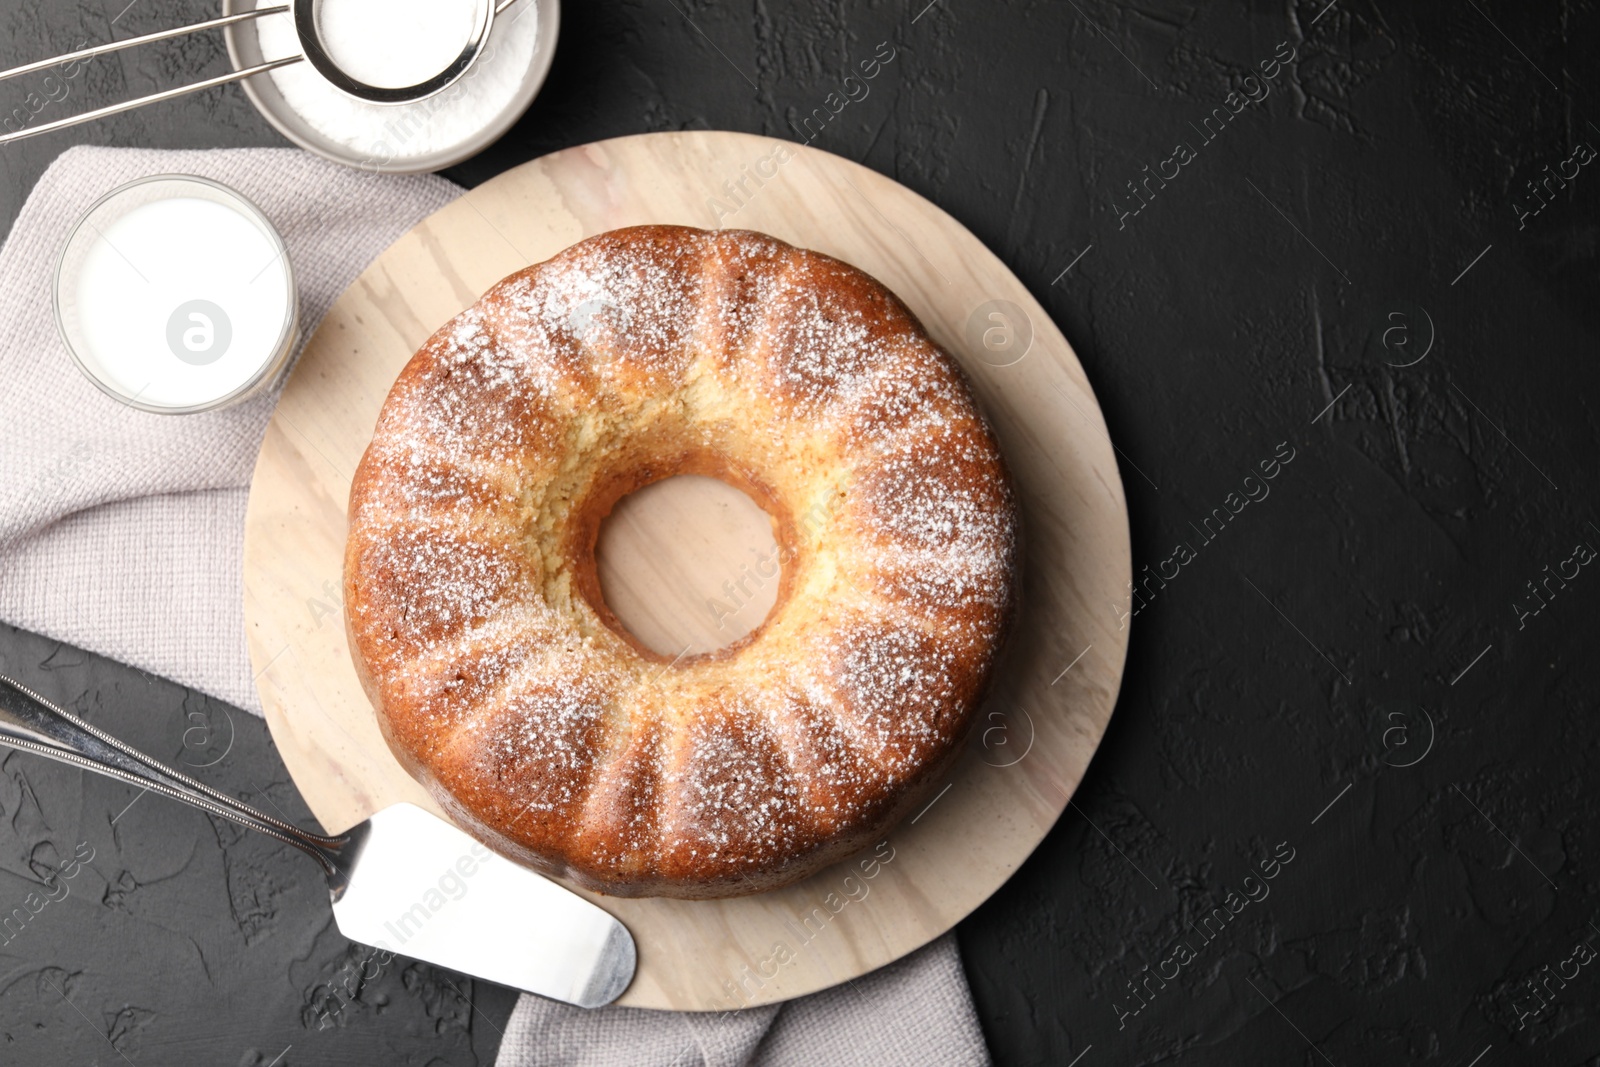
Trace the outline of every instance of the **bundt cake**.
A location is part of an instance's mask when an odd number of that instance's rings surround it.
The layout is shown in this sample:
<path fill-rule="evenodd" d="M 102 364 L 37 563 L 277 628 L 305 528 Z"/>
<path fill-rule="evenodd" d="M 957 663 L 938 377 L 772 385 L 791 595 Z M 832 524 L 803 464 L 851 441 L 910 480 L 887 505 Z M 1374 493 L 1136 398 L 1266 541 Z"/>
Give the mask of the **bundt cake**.
<path fill-rule="evenodd" d="M 764 890 L 793 881 L 872 843 L 939 781 L 960 750 L 1012 615 L 1018 520 L 1003 460 L 959 370 L 893 294 L 857 268 L 755 232 L 644 226 L 603 233 L 502 281 L 425 343 L 393 385 L 352 485 L 345 571 L 346 619 L 354 661 L 393 753 L 467 829 L 504 854 L 593 890 L 623 896 L 716 897 Z M 671 659 L 644 648 L 617 622 L 600 593 L 594 557 L 598 526 L 621 497 L 648 483 L 683 473 L 711 474 L 744 490 L 770 514 L 784 562 L 776 604 L 758 629 L 716 653 Z"/>

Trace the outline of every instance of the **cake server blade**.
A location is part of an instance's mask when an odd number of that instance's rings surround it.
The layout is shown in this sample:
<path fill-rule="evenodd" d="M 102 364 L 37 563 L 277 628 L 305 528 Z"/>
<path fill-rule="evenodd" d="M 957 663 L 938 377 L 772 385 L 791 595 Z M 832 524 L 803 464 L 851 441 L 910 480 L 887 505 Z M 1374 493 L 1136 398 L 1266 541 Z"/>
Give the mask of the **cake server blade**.
<path fill-rule="evenodd" d="M 607 912 L 554 883 L 499 856 L 456 827 L 411 804 L 393 804 L 338 837 L 313 834 L 255 810 L 156 761 L 46 701 L 15 681 L 0 675 L 0 744 L 51 758 L 164 795 L 293 845 L 317 861 L 327 878 L 334 915 L 341 932 L 350 939 L 522 990 L 590 1008 L 612 1003 L 632 982 L 637 951 L 628 930 Z"/>
<path fill-rule="evenodd" d="M 339 930 L 351 939 L 507 985 L 586 1007 L 602 1006 L 618 998 L 632 979 L 636 962 L 634 942 L 625 927 L 608 913 L 553 882 L 502 857 L 457 828 L 413 805 L 397 804 L 376 812 L 361 828 L 365 833 L 348 865 L 348 883 L 332 904 Z"/>

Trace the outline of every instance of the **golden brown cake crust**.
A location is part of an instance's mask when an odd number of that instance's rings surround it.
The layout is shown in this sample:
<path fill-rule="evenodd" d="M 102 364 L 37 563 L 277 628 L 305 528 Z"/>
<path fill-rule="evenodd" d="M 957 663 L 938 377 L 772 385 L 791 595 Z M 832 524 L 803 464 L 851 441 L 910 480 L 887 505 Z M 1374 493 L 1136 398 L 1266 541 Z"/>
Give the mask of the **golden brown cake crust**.
<path fill-rule="evenodd" d="M 958 755 L 1012 615 L 1017 538 L 1015 502 L 1002 458 L 958 368 L 890 291 L 856 268 L 757 233 L 649 225 L 603 233 L 502 281 L 425 343 L 394 384 L 352 485 L 345 570 L 346 618 L 355 664 L 394 754 L 461 823 L 494 848 L 539 869 L 614 896 L 726 897 L 786 885 L 873 842 L 926 793 Z M 593 557 L 598 526 L 618 499 L 645 484 L 681 473 L 712 474 L 745 490 L 770 513 L 785 560 L 777 604 L 746 639 L 712 654 L 668 662 L 628 636 L 601 599 Z"/>

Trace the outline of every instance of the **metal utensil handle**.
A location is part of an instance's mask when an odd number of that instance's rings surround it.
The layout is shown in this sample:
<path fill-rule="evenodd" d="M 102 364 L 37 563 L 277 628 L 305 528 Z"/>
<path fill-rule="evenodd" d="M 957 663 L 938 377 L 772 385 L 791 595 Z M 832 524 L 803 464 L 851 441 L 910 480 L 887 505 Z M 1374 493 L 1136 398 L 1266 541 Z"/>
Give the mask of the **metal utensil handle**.
<path fill-rule="evenodd" d="M 340 876 L 339 857 L 350 840 L 313 834 L 250 808 L 233 798 L 165 766 L 49 702 L 12 679 L 0 675 L 0 744 L 37 754 L 156 792 L 295 846 L 318 860 L 332 881 Z"/>
<path fill-rule="evenodd" d="M 0 145 L 69 127 L 232 82 L 305 60 L 303 56 L 288 57 L 86 112 L 82 114 L 9 133 L 0 137 Z M 170 39 L 291 10 L 291 4 L 282 3 L 145 35 L 77 50 L 49 59 L 30 63 L 0 72 L 0 81 L 153 42 Z"/>

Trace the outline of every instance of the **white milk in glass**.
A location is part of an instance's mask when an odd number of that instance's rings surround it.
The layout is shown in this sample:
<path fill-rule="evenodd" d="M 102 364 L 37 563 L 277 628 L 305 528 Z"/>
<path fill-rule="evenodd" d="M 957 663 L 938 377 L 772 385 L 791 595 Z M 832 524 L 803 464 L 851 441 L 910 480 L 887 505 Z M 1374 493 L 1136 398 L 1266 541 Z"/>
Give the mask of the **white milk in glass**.
<path fill-rule="evenodd" d="M 115 392 L 145 407 L 188 409 L 211 404 L 244 388 L 281 354 L 285 324 L 293 300 L 292 279 L 277 241 L 250 217 L 223 203 L 187 195 L 142 203 L 106 224 L 85 235 L 89 243 L 72 285 L 78 338 L 74 348 L 83 368 Z"/>

